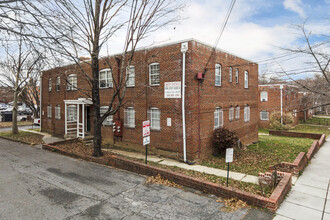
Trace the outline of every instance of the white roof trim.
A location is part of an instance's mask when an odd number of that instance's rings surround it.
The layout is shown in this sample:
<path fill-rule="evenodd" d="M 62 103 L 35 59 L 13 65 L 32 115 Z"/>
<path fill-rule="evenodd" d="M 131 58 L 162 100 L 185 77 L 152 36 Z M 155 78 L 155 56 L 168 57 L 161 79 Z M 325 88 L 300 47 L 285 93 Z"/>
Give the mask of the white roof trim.
<path fill-rule="evenodd" d="M 64 103 L 67 104 L 81 104 L 92 105 L 93 103 L 91 99 L 81 98 L 76 99 L 78 100 L 64 100 Z"/>

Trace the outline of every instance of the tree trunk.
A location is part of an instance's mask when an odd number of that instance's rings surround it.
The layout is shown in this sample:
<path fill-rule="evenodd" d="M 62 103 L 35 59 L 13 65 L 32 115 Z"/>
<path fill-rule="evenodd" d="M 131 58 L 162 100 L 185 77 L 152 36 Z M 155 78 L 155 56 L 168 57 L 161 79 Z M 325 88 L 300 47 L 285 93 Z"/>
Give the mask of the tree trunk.
<path fill-rule="evenodd" d="M 17 120 L 17 116 L 18 108 L 17 110 L 18 94 L 18 90 L 16 89 L 15 88 L 14 93 L 13 107 L 12 116 L 12 133 L 14 134 L 18 134 L 18 127 Z"/>

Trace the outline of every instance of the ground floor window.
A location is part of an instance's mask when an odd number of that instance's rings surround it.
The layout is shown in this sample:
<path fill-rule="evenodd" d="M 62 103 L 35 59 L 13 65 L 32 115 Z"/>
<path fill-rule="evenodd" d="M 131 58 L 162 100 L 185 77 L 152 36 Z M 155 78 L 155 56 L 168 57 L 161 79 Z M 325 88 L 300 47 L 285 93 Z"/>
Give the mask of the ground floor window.
<path fill-rule="evenodd" d="M 229 121 L 233 121 L 234 117 L 234 107 L 232 106 L 230 106 L 229 111 Z"/>
<path fill-rule="evenodd" d="M 219 107 L 217 107 L 214 113 L 214 127 L 215 129 L 219 128 L 223 126 L 223 110 Z"/>
<path fill-rule="evenodd" d="M 154 130 L 159 130 L 161 129 L 160 120 L 160 109 L 156 108 L 150 108 L 148 114 L 148 118 L 150 121 L 150 128 Z"/>
<path fill-rule="evenodd" d="M 57 119 L 61 119 L 60 109 L 60 105 L 56 105 L 55 108 L 55 118 Z"/>
<path fill-rule="evenodd" d="M 75 105 L 70 105 L 68 106 L 67 107 L 67 121 L 72 122 L 77 121 L 77 106 Z"/>
<path fill-rule="evenodd" d="M 260 114 L 260 120 L 269 120 L 269 113 L 266 111 L 261 111 Z"/>
<path fill-rule="evenodd" d="M 244 109 L 244 120 L 245 122 L 249 122 L 250 120 L 250 106 L 248 105 L 246 105 Z"/>
<path fill-rule="evenodd" d="M 112 126 L 113 124 L 113 115 L 109 115 L 103 122 L 103 123 L 101 124 L 106 125 Z M 101 106 L 100 109 L 100 116 L 102 117 L 107 111 L 109 107 L 107 106 Z"/>
<path fill-rule="evenodd" d="M 133 107 L 129 107 L 124 110 L 124 126 L 130 128 L 135 128 L 135 111 Z"/>
<path fill-rule="evenodd" d="M 50 118 L 52 117 L 52 107 L 50 103 L 47 107 L 47 117 Z"/>
<path fill-rule="evenodd" d="M 235 110 L 236 110 L 235 118 L 237 121 L 240 117 L 240 107 L 238 106 L 236 106 Z"/>

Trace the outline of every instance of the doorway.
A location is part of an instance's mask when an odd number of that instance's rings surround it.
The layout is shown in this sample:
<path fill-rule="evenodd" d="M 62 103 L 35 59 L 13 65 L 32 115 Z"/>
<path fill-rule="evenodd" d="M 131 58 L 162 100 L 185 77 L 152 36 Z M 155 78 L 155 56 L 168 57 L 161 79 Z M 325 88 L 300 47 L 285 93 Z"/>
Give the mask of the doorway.
<path fill-rule="evenodd" d="M 90 132 L 91 130 L 91 113 L 90 106 L 86 106 L 86 132 Z"/>

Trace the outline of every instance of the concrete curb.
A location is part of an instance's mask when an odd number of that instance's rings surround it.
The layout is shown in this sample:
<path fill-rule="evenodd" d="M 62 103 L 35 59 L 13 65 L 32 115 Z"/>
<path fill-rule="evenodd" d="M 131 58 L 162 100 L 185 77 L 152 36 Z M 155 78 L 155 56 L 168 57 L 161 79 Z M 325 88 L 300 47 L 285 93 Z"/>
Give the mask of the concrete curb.
<path fill-rule="evenodd" d="M 0 138 L 8 140 L 15 142 L 16 142 L 28 145 L 32 146 L 37 145 L 39 144 L 34 144 L 19 140 L 6 137 L 0 135 Z"/>

